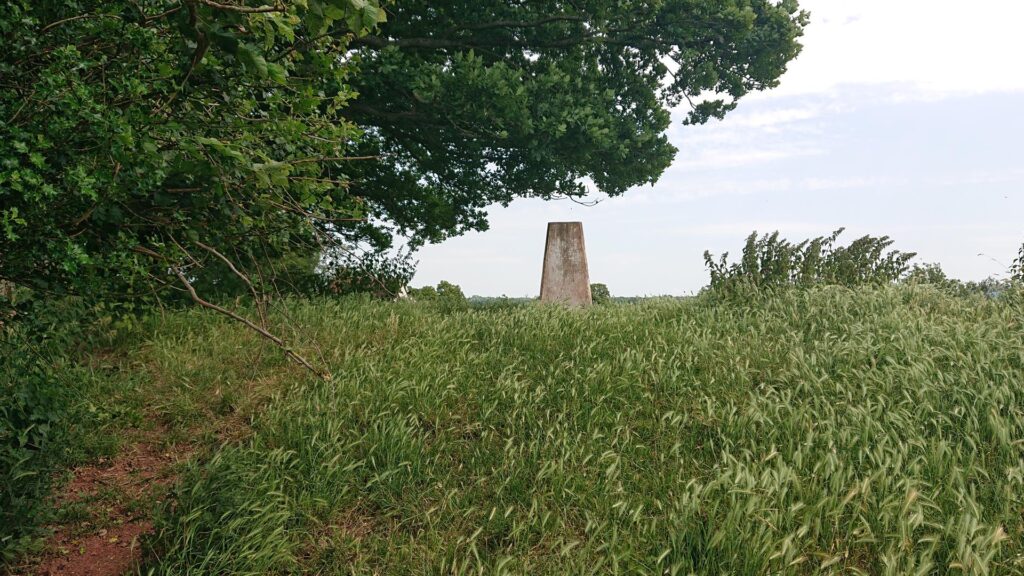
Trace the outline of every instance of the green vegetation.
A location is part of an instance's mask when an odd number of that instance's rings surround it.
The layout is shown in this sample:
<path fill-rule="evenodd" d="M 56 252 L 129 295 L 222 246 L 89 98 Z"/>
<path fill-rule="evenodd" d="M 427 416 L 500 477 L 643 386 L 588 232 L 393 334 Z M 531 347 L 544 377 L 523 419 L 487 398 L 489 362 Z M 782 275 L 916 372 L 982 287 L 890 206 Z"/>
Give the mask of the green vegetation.
<path fill-rule="evenodd" d="M 231 277 L 226 258 L 254 277 L 267 278 L 275 258 L 318 253 L 321 243 L 343 231 L 334 222 L 355 222 L 365 216 L 363 201 L 345 187 L 350 142 L 360 130 L 337 113 L 355 96 L 348 80 L 354 68 L 344 62 L 348 39 L 367 33 L 386 18 L 377 0 L 282 2 L 261 9 L 239 3 L 200 0 L 0 0 L 0 163 L 0 278 L 47 293 L 72 293 L 139 306 L 142 300 L 169 294 L 205 266 Z"/>
<path fill-rule="evenodd" d="M 0 0 L 0 404 L 0 564 L 16 565 L 42 545 L 43 526 L 86 514 L 87 502 L 57 514 L 49 498 L 73 465 L 111 454 L 148 431 L 168 444 L 185 441 L 194 455 L 166 498 L 153 503 L 156 531 L 146 540 L 144 574 L 402 574 L 729 573 L 986 574 L 1024 572 L 1024 400 L 1024 298 L 1012 280 L 977 289 L 948 279 L 936 266 L 907 270 L 912 255 L 888 251 L 890 239 L 868 237 L 834 248 L 837 234 L 797 244 L 752 234 L 739 264 L 705 255 L 713 286 L 702 296 L 569 310 L 511 298 L 474 303 L 451 282 L 415 291 L 411 301 L 389 302 L 412 276 L 411 254 L 386 252 L 397 233 L 412 247 L 487 226 L 484 207 L 521 197 L 581 196 L 590 182 L 608 196 L 657 179 L 676 154 L 666 136 L 672 107 L 690 101 L 689 124 L 723 117 L 749 92 L 773 88 L 797 52 L 807 17 L 795 0 L 596 0 L 585 2 L 310 0 Z M 1024 246 L 1011 274 L 1024 280 Z M 183 310 L 187 300 L 222 314 Z M 608 288 L 595 284 L 597 301 L 608 301 Z"/>
<path fill-rule="evenodd" d="M 1015 279 L 1019 282 L 1024 282 L 1024 244 L 1022 244 L 1017 257 L 1011 269 Z"/>
<path fill-rule="evenodd" d="M 792 286 L 840 285 L 849 287 L 870 284 L 879 285 L 892 283 L 901 279 L 910 268 L 909 262 L 917 255 L 888 249 L 894 242 L 887 236 L 879 237 L 865 236 L 853 241 L 847 246 L 836 246 L 836 241 L 843 231 L 842 227 L 829 236 L 805 240 L 795 244 L 780 237 L 778 232 L 761 236 L 756 231 L 747 238 L 740 261 L 729 265 L 727 252 L 716 261 L 710 252 L 705 252 L 704 259 L 711 276 L 711 288 L 721 290 L 768 289 Z"/>
<path fill-rule="evenodd" d="M 122 386 L 146 382 L 137 392 L 173 436 L 191 438 L 201 448 L 158 516 L 158 533 L 147 542 L 148 566 L 157 574 L 250 574 L 310 572 L 323 574 L 578 573 L 723 573 L 1006 574 L 1024 571 L 1024 470 L 1019 446 L 1024 435 L 1024 300 L 1018 292 L 1003 298 L 956 297 L 927 285 L 849 288 L 823 286 L 746 300 L 702 297 L 573 310 L 535 304 L 450 311 L 427 302 L 376 302 L 368 300 L 281 300 L 269 311 L 280 322 L 286 316 L 306 354 L 326 363 L 334 377 L 317 381 L 235 322 L 199 312 L 176 312 L 121 331 L 145 339 L 117 338 L 103 356 Z"/>
<path fill-rule="evenodd" d="M 116 452 L 122 439 L 119 433 L 124 427 L 138 425 L 142 419 L 133 373 L 117 371 L 99 355 L 85 355 L 79 348 L 83 335 L 75 323 L 81 316 L 80 306 L 65 302 L 66 306 L 48 310 L 35 310 L 31 321 L 12 326 L 0 320 L 0 568 L 40 545 L 41 525 L 55 519 L 47 501 L 53 482 L 58 481 L 62 471 L 76 464 Z M 101 321 L 90 336 L 98 350 L 116 344 L 116 331 Z"/>
<path fill-rule="evenodd" d="M 462 290 L 458 285 L 445 281 L 440 281 L 436 287 L 426 286 L 416 289 L 410 289 L 408 292 L 409 297 L 419 302 L 424 302 L 438 307 L 439 309 L 450 312 L 468 309 L 469 303 Z"/>
<path fill-rule="evenodd" d="M 611 302 L 611 295 L 607 285 L 600 283 L 595 283 L 590 285 L 593 304 L 606 304 Z"/>
<path fill-rule="evenodd" d="M 586 2 L 517 2 L 469 0 L 0 0 L 0 225 L 0 278 L 50 294 L 77 294 L 137 307 L 179 297 L 184 284 L 194 282 L 208 298 L 233 285 L 241 292 L 276 289 L 277 263 L 333 264 L 331 248 L 385 250 L 398 232 L 416 246 L 487 226 L 485 207 L 523 197 L 583 196 L 585 179 L 612 196 L 658 178 L 676 154 L 666 136 L 672 107 L 701 95 L 686 122 L 697 123 L 724 116 L 748 93 L 773 88 L 796 54 L 807 17 L 794 0 L 594 0 Z"/>

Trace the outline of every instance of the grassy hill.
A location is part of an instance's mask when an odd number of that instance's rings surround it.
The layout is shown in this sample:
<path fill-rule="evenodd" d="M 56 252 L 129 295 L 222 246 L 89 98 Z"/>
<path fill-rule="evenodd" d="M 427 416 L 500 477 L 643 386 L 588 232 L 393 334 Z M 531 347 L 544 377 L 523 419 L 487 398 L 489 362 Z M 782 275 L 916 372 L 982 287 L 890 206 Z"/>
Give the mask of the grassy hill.
<path fill-rule="evenodd" d="M 278 304 L 273 318 L 305 354 L 331 370 L 330 381 L 317 381 L 238 324 L 198 311 L 172 312 L 118 336 L 90 354 L 80 394 L 113 414 L 103 429 L 127 438 L 136 430 L 158 430 L 166 447 L 187 446 L 191 456 L 167 494 L 148 503 L 156 529 L 145 541 L 144 569 L 160 574 L 913 574 L 1018 574 L 1024 571 L 1024 320 L 1019 301 L 952 297 L 925 287 L 867 289 L 820 288 L 746 300 L 703 297 L 568 310 L 531 304 L 456 311 L 421 302 L 289 301 Z"/>

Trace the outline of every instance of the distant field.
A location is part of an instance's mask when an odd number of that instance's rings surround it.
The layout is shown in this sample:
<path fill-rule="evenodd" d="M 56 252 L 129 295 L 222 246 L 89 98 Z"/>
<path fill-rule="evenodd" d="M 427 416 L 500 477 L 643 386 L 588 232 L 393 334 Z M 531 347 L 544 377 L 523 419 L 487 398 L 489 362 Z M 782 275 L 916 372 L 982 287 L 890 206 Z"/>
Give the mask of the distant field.
<path fill-rule="evenodd" d="M 321 358 L 334 374 L 329 382 L 315 381 L 236 324 L 199 312 L 169 314 L 143 342 L 130 345 L 120 362 L 148 410 L 158 415 L 173 440 L 197 448 L 169 502 L 160 507 L 148 567 L 161 574 L 860 574 L 1024 574 L 1024 320 L 1019 305 L 942 295 L 934 290 L 905 288 L 796 291 L 755 302 L 716 302 L 705 297 L 567 310 L 522 304 L 450 313 L 424 303 L 294 302 L 279 311 L 309 356 Z"/>

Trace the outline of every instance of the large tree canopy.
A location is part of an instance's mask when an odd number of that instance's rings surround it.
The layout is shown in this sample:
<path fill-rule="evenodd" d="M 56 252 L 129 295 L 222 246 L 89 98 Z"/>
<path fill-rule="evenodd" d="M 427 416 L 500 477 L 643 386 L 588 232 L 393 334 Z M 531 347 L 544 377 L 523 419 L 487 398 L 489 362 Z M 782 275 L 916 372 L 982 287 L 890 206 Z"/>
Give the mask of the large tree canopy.
<path fill-rule="evenodd" d="M 358 128 L 338 115 L 350 97 L 347 40 L 374 28 L 385 15 L 375 0 L 306 0 L 266 5 L 197 0 L 0 0 L 0 235 L 0 278 L 44 290 L 86 293 L 113 289 L 127 295 L 147 294 L 195 275 L 206 262 L 263 263 L 343 229 L 348 221 L 364 218 L 359 199 L 349 192 L 345 169 Z"/>
<path fill-rule="evenodd" d="M 396 229 L 423 243 L 486 226 L 483 207 L 519 197 L 580 196 L 589 182 L 610 196 L 657 179 L 676 153 L 666 137 L 671 107 L 690 101 L 689 123 L 725 115 L 747 92 L 773 87 L 795 54 L 806 17 L 794 0 L 540 0 L 400 0 L 382 5 L 373 0 L 0 0 L 0 278 L 51 290 L 93 290 L 100 286 L 137 293 L 196 276 L 192 271 L 210 261 L 259 267 L 259 262 L 336 237 L 387 244 Z"/>
<path fill-rule="evenodd" d="M 388 219 L 431 239 L 485 225 L 481 207 L 525 196 L 581 195 L 587 181 L 611 196 L 632 186 L 654 182 L 671 162 L 676 151 L 664 135 L 670 123 L 669 109 L 681 103 L 693 104 L 686 121 L 697 124 L 725 114 L 748 92 L 773 87 L 801 47 L 797 43 L 807 19 L 794 0 L 545 0 L 521 2 L 498 0 L 402 0 L 389 10 L 389 22 L 377 33 L 355 39 L 350 46 L 358 52 L 362 72 L 352 79 L 359 96 L 342 113 L 366 131 L 360 143 L 362 154 L 381 155 L 384 161 L 359 167 L 360 191 Z"/>

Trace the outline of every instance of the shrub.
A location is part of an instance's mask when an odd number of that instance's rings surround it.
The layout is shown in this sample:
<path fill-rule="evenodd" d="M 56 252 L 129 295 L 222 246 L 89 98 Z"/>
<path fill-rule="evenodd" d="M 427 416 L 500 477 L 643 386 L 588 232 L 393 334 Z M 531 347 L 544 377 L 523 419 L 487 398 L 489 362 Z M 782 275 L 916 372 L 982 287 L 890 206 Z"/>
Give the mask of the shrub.
<path fill-rule="evenodd" d="M 1012 288 L 1013 280 L 995 278 L 991 277 L 981 281 L 965 281 L 948 277 L 938 264 L 914 265 L 912 270 L 904 277 L 903 282 L 910 284 L 932 286 L 954 296 L 964 297 L 975 296 L 982 296 L 988 298 L 998 298 Z"/>
<path fill-rule="evenodd" d="M 410 298 L 419 301 L 435 301 L 437 298 L 437 291 L 435 287 L 431 286 L 426 286 L 419 288 L 411 288 L 407 291 Z"/>
<path fill-rule="evenodd" d="M 1015 280 L 1018 281 L 1024 282 L 1024 244 L 1022 244 L 1019 251 L 1017 259 L 1014 262 L 1011 268 L 1011 272 Z"/>
<path fill-rule="evenodd" d="M 391 299 L 397 296 L 413 277 L 416 264 L 412 259 L 410 253 L 405 251 L 394 254 L 383 252 L 374 252 L 360 253 L 353 251 L 337 252 L 328 255 L 321 265 L 322 273 L 326 276 L 330 292 L 339 295 L 360 293 L 369 294 L 377 298 Z"/>
<path fill-rule="evenodd" d="M 845 229 L 841 228 L 830 235 L 807 240 L 794 244 L 780 237 L 778 232 L 760 237 L 756 231 L 747 238 L 740 262 L 729 264 L 727 252 L 716 260 L 708 250 L 703 257 L 711 275 L 711 288 L 735 289 L 744 286 L 757 289 L 764 288 L 826 284 L 853 286 L 872 284 L 886 284 L 896 282 L 908 271 L 909 263 L 917 254 L 888 250 L 893 242 L 888 236 L 877 237 L 865 236 L 855 240 L 847 246 L 835 246 L 836 241 Z"/>
<path fill-rule="evenodd" d="M 610 292 L 606 284 L 601 283 L 595 283 L 590 285 L 593 304 L 606 304 L 611 302 L 611 298 Z"/>
<path fill-rule="evenodd" d="M 410 289 L 408 291 L 410 297 L 417 301 L 430 303 L 437 306 L 446 311 L 458 311 L 468 309 L 469 303 L 462 290 L 458 285 L 445 281 L 441 281 L 436 287 L 428 286 Z"/>
<path fill-rule="evenodd" d="M 58 381 L 53 369 L 37 357 L 19 336 L 5 339 L 0 354 L 0 566 L 12 560 L 29 545 L 38 533 L 45 498 L 50 488 L 51 472 L 60 455 L 59 447 L 64 434 L 69 402 L 68 389 Z"/>
<path fill-rule="evenodd" d="M 442 309 L 446 311 L 460 311 L 468 308 L 468 302 L 462 290 L 458 285 L 445 281 L 441 281 L 437 286 L 437 301 Z"/>
<path fill-rule="evenodd" d="M 135 338 L 139 324 L 124 315 L 121 306 L 90 305 L 78 298 L 34 299 L 31 290 L 14 289 L 14 297 L 0 304 L 7 315 L 0 325 L 0 571 L 33 546 L 43 534 L 42 528 L 52 517 L 49 496 L 56 472 L 92 456 L 112 453 L 120 440 L 109 432 L 111 426 L 138 425 L 141 419 L 126 391 L 128 380 L 119 376 L 115 368 L 107 369 L 78 363 L 86 342 L 100 343 L 108 351 Z M 98 403 L 89 400 L 100 397 L 111 402 Z"/>

